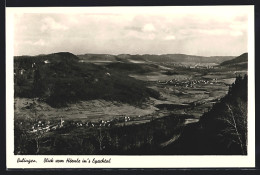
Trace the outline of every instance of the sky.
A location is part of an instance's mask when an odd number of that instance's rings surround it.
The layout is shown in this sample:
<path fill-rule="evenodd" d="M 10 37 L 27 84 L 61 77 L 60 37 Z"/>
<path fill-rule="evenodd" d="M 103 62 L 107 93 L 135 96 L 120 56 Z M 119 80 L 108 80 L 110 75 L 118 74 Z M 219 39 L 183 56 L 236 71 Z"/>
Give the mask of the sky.
<path fill-rule="evenodd" d="M 121 7 L 115 8 L 108 8 L 100 10 L 79 10 L 78 12 L 70 13 L 61 10 L 55 13 L 38 12 L 30 13 L 31 12 L 16 13 L 14 16 L 14 55 L 31 55 L 46 54 L 58 52 L 70 52 L 77 55 L 89 53 L 108 54 L 170 54 L 179 53 L 192 55 L 209 56 L 237 56 L 247 51 L 248 25 L 248 12 L 242 8 L 226 7 L 214 7 L 187 8 L 183 7 L 165 8 L 151 8 L 154 10 L 138 8 L 125 9 Z"/>

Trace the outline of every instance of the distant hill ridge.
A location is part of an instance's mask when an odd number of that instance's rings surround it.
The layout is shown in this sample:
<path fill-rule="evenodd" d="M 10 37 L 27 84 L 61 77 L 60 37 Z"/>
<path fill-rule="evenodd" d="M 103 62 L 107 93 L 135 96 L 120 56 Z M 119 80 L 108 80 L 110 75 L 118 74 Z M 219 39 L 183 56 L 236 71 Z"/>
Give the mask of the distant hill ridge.
<path fill-rule="evenodd" d="M 243 54 L 233 59 L 226 61 L 223 62 L 219 65 L 223 66 L 235 64 L 246 63 L 248 62 L 248 53 L 243 53 Z"/>
<path fill-rule="evenodd" d="M 114 61 L 120 61 L 125 62 L 138 61 L 157 62 L 186 62 L 205 63 L 214 63 L 219 64 L 223 62 L 234 58 L 234 56 L 213 56 L 209 57 L 192 55 L 180 54 L 169 54 L 157 55 L 147 54 L 141 55 L 121 54 L 117 55 L 101 54 L 86 54 L 82 55 L 78 55 L 79 58 L 84 60 L 87 61 Z"/>
<path fill-rule="evenodd" d="M 141 55 L 121 54 L 117 55 L 105 54 L 89 54 L 75 55 L 69 52 L 59 52 L 57 53 L 47 54 L 43 54 L 35 56 L 15 56 L 14 59 L 22 58 L 27 59 L 32 59 L 36 58 L 40 61 L 44 61 L 46 60 L 58 62 L 62 60 L 73 61 L 77 60 L 92 61 L 101 61 L 118 62 L 116 61 L 123 62 L 131 62 L 135 61 L 148 62 L 158 62 L 156 63 L 165 62 L 174 62 L 179 63 L 183 62 L 202 63 L 214 63 L 218 64 L 231 60 L 236 57 L 232 56 L 211 56 L 209 57 L 192 55 L 180 54 L 169 54 L 157 55 L 147 54 Z"/>

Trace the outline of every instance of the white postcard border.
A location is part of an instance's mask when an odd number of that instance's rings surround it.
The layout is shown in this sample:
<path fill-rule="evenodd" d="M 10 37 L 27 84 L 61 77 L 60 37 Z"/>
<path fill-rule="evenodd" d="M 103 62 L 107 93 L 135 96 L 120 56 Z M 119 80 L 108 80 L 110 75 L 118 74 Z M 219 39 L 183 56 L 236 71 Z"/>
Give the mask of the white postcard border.
<path fill-rule="evenodd" d="M 83 155 L 77 156 L 73 155 L 59 156 L 34 156 L 14 155 L 14 105 L 13 66 L 14 40 L 14 15 L 21 13 L 108 13 L 112 12 L 121 13 L 130 13 L 134 12 L 143 13 L 161 13 L 170 12 L 174 10 L 187 10 L 187 12 L 192 10 L 198 13 L 201 13 L 201 9 L 197 6 L 193 7 L 140 7 L 50 7 L 18 8 L 10 7 L 6 8 L 6 147 L 6 160 L 8 169 L 17 168 L 216 168 L 251 167 L 255 167 L 255 75 L 254 52 L 254 6 L 250 5 L 251 6 L 226 6 L 223 8 L 233 8 L 238 10 L 242 9 L 248 11 L 248 76 L 249 83 L 248 84 L 248 134 L 248 156 L 158 156 L 124 156 L 106 155 L 102 156 L 98 155 Z M 52 158 L 55 160 L 66 160 L 69 158 L 75 159 L 79 158 L 82 162 L 82 159 L 89 159 L 90 163 L 43 163 L 44 158 Z M 219 8 L 224 6 L 204 6 L 203 12 L 210 12 L 212 8 Z M 17 163 L 18 158 L 37 161 L 37 163 L 33 162 L 29 163 Z M 110 163 L 95 164 L 95 160 L 104 158 L 104 159 L 110 160 Z"/>

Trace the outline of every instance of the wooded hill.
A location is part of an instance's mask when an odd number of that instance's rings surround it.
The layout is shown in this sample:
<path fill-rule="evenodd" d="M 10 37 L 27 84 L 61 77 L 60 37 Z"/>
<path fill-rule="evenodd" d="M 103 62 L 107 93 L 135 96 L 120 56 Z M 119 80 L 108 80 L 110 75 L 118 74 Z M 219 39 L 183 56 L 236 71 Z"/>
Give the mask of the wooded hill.
<path fill-rule="evenodd" d="M 78 57 L 70 53 L 56 53 L 54 54 L 37 56 L 31 57 L 29 56 L 15 57 L 14 61 L 15 81 L 15 96 L 32 98 L 33 97 L 37 97 L 45 101 L 50 105 L 54 107 L 59 107 L 66 106 L 67 103 L 72 103 L 81 100 L 103 99 L 108 100 L 112 100 L 133 104 L 140 104 L 150 97 L 159 98 L 159 93 L 151 89 L 147 88 L 143 82 L 130 77 L 126 74 L 124 72 L 90 63 L 81 63 L 78 61 Z"/>
<path fill-rule="evenodd" d="M 247 69 L 248 65 L 248 53 L 245 53 L 233 59 L 226 61 L 222 62 L 220 65 L 220 66 L 230 68 L 246 69 Z"/>

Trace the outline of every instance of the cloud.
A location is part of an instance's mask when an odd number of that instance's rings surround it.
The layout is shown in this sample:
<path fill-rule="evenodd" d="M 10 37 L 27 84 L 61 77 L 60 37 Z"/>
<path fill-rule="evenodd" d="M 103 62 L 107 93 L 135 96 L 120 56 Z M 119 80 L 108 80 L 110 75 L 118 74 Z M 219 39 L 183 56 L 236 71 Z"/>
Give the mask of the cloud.
<path fill-rule="evenodd" d="M 147 32 L 147 33 L 140 32 L 138 31 L 130 30 L 129 32 L 125 33 L 125 34 L 124 38 L 127 39 L 131 39 L 146 40 L 152 40 L 156 38 L 156 34 L 154 33 Z"/>
<path fill-rule="evenodd" d="M 229 9 L 220 16 L 218 11 L 211 13 L 186 13 L 181 11 L 170 13 L 147 13 L 141 14 L 133 12 L 134 13 L 119 14 L 119 12 L 108 14 L 77 13 L 73 14 L 65 13 L 42 13 L 34 14 L 26 13 L 19 17 L 15 17 L 14 35 L 15 39 L 15 55 L 35 55 L 43 53 L 51 53 L 61 51 L 69 51 L 75 54 L 91 53 L 110 53 L 114 54 L 127 53 L 133 54 L 144 53 L 152 54 L 175 53 L 203 54 L 204 55 L 217 55 L 228 54 L 231 49 L 230 55 L 237 55 L 247 49 L 247 36 L 248 20 L 247 15 L 241 15 L 241 12 L 229 15 L 229 11 L 233 9 Z M 212 45 L 213 42 L 223 44 L 222 49 L 215 49 L 219 44 Z"/>
<path fill-rule="evenodd" d="M 125 32 L 124 31 L 124 36 L 126 39 L 130 39 L 134 38 L 140 40 L 152 40 L 156 39 L 158 33 L 155 32 L 156 30 L 153 24 L 147 23 L 148 24 L 144 24 L 143 27 L 135 26 L 134 25 L 128 26 L 123 28 Z"/>
<path fill-rule="evenodd" d="M 246 14 L 241 15 L 237 16 L 235 18 L 236 21 L 244 22 L 247 22 L 248 18 Z"/>
<path fill-rule="evenodd" d="M 155 39 L 156 35 L 152 33 L 147 35 L 144 37 L 144 39 L 153 40 Z"/>
<path fill-rule="evenodd" d="M 229 25 L 229 28 L 233 30 L 246 30 L 247 26 L 246 24 L 245 26 L 245 23 L 240 24 L 242 23 L 233 23 Z"/>
<path fill-rule="evenodd" d="M 68 28 L 68 27 L 57 22 L 52 18 L 51 17 L 47 17 L 42 20 L 43 25 L 42 25 L 40 30 L 43 32 L 47 31 L 48 30 L 67 30 Z"/>
<path fill-rule="evenodd" d="M 165 37 L 164 40 L 175 40 L 177 38 L 173 35 L 169 35 Z"/>
<path fill-rule="evenodd" d="M 46 42 L 41 39 L 33 43 L 35 45 L 42 46 L 46 45 Z"/>
<path fill-rule="evenodd" d="M 151 32 L 155 31 L 155 28 L 153 24 L 145 24 L 142 29 L 143 32 Z"/>
<path fill-rule="evenodd" d="M 24 41 L 23 45 L 24 44 L 28 44 L 34 46 L 45 46 L 46 44 L 46 42 L 44 40 L 40 39 L 36 41 L 29 41 L 31 40 Z"/>
<path fill-rule="evenodd" d="M 138 32 L 142 32 L 142 28 L 140 27 L 130 26 L 124 27 L 125 30 L 133 30 Z"/>
<path fill-rule="evenodd" d="M 203 29 L 204 30 L 198 30 L 199 33 L 209 35 L 224 35 L 228 33 L 228 30 L 222 29 L 211 29 L 207 30 Z"/>
<path fill-rule="evenodd" d="M 230 32 L 230 35 L 236 37 L 244 35 L 243 34 L 243 32 L 239 31 L 233 31 L 235 32 Z"/>
<path fill-rule="evenodd" d="M 216 36 L 232 36 L 236 37 L 243 36 L 243 32 L 240 30 L 224 29 L 214 29 L 210 30 L 199 30 L 198 32 L 204 35 L 209 35 L 218 37 Z"/>

